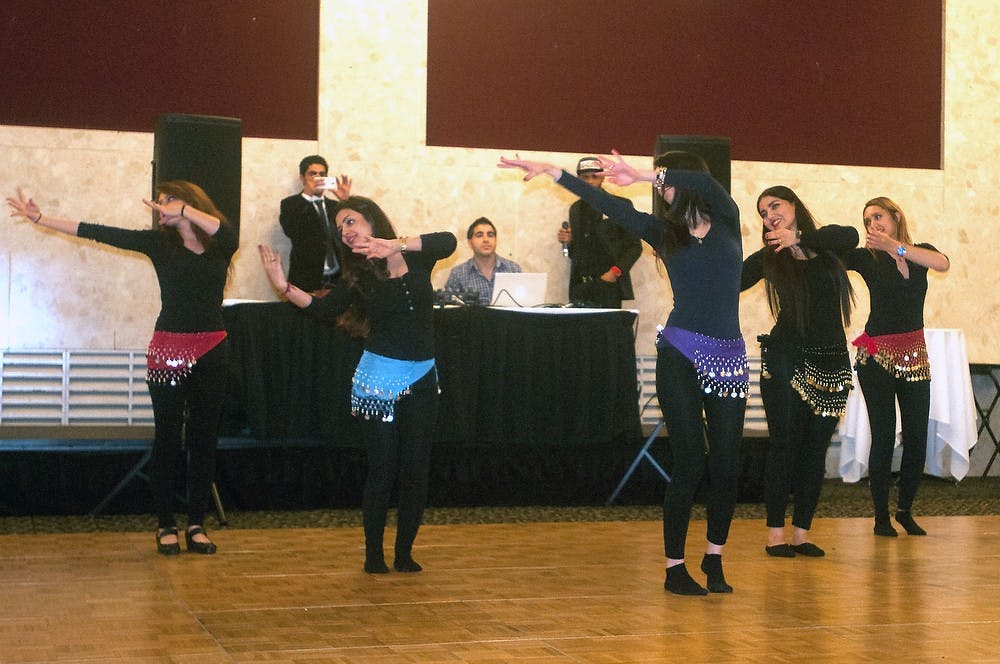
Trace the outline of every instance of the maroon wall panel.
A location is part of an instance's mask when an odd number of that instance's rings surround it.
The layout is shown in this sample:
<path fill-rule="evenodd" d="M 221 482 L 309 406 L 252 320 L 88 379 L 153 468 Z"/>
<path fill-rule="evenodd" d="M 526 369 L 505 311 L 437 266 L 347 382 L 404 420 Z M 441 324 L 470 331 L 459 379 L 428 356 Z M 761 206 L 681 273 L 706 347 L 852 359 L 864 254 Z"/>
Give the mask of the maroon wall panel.
<path fill-rule="evenodd" d="M 650 154 L 658 134 L 730 136 L 733 159 L 742 160 L 938 169 L 941 163 L 943 0 L 641 0 L 613 3 L 592 0 L 429 0 L 427 143 L 432 145 L 576 152 L 608 152 L 613 146 L 629 154 Z"/>
<path fill-rule="evenodd" d="M 155 1 L 111 0 L 72 2 L 49 0 L 4 0 L 0 12 L 0 65 L 4 88 L 0 124 L 153 132 L 157 116 L 168 112 L 241 118 L 244 136 L 307 139 L 317 139 L 319 0 L 159 0 Z"/>

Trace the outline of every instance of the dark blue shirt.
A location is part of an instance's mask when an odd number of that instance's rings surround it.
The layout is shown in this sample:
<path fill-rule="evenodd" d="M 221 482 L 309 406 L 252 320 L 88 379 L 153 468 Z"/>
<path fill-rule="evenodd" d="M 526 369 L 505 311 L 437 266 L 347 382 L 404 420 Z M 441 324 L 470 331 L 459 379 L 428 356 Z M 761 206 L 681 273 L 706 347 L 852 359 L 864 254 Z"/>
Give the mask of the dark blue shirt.
<path fill-rule="evenodd" d="M 742 247 L 738 207 L 723 187 L 709 175 L 693 171 L 667 170 L 665 181 L 668 185 L 696 190 L 711 209 L 711 229 L 700 242 L 693 238 L 690 244 L 678 246 L 668 257 L 661 256 L 667 271 L 673 293 L 673 306 L 665 324 L 720 339 L 741 338 L 739 319 L 739 299 L 742 264 Z M 590 185 L 564 171 L 557 182 L 659 252 L 667 229 L 666 222 L 653 214 L 637 211 L 629 200 L 616 197 Z"/>

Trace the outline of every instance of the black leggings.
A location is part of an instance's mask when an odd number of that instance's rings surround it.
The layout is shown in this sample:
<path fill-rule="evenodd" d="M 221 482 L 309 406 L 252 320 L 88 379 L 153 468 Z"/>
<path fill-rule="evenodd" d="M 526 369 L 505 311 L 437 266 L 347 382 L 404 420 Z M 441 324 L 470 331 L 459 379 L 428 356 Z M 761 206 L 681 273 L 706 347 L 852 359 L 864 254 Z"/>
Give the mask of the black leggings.
<path fill-rule="evenodd" d="M 784 526 L 789 493 L 794 496 L 793 525 L 809 531 L 820 495 L 824 476 L 827 450 L 838 421 L 838 417 L 828 417 L 816 414 L 791 385 L 794 366 L 791 349 L 773 344 L 764 350 L 769 377 L 761 379 L 761 393 L 768 425 L 769 444 L 766 464 L 765 497 L 768 527 L 777 528 Z"/>
<path fill-rule="evenodd" d="M 902 438 L 902 453 L 899 480 L 898 510 L 909 511 L 912 507 L 925 466 L 930 396 L 930 380 L 910 381 L 892 376 L 872 358 L 856 367 L 859 383 L 865 398 L 871 430 L 871 444 L 869 462 L 869 477 L 875 517 L 888 518 L 892 459 L 895 445 L 896 433 L 895 403 L 898 399 L 901 420 Z"/>
<path fill-rule="evenodd" d="M 173 499 L 176 481 L 176 470 L 181 462 L 182 450 L 187 452 L 188 525 L 203 524 L 215 475 L 218 429 L 222 411 L 227 379 L 226 354 L 227 341 L 223 341 L 197 361 L 190 374 L 174 387 L 167 383 L 147 382 L 154 412 L 155 436 L 149 465 L 150 477 L 159 529 L 176 526 L 173 510 Z"/>
<path fill-rule="evenodd" d="M 387 423 L 376 417 L 360 422 L 367 450 L 368 472 L 363 494 L 363 518 L 367 558 L 375 560 L 381 559 L 384 532 L 392 489 L 398 478 L 399 496 L 395 550 L 397 557 L 409 555 L 421 522 L 427 498 L 430 454 L 438 412 L 438 390 L 436 373 L 433 369 L 411 386 L 411 393 L 403 397 L 396 403 L 394 420 Z"/>
<path fill-rule="evenodd" d="M 694 498 L 706 468 L 706 432 L 707 436 L 707 464 L 709 475 L 709 495 L 707 509 L 707 540 L 720 546 L 726 543 L 738 493 L 739 457 L 746 403 L 745 398 L 725 397 L 704 393 L 692 363 L 677 350 L 669 346 L 658 350 L 656 370 L 656 386 L 658 398 L 668 432 L 672 461 L 671 480 L 667 487 L 663 507 L 663 528 L 665 555 L 672 559 L 683 559 L 689 522 Z"/>

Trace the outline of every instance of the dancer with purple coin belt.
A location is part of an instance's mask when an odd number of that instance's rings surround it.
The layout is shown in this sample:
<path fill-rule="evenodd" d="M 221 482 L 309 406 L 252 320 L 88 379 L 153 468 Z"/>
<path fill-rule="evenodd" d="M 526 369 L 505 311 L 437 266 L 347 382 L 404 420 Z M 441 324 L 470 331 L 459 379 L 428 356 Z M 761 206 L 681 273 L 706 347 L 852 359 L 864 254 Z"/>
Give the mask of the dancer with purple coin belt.
<path fill-rule="evenodd" d="M 613 158 L 600 158 L 609 182 L 623 186 L 638 182 L 651 182 L 662 201 L 654 215 L 636 210 L 631 202 L 611 195 L 550 164 L 501 157 L 499 167 L 523 170 L 527 181 L 544 173 L 652 247 L 665 265 L 675 302 L 657 339 L 656 390 L 668 432 L 672 467 L 663 507 L 663 534 L 667 564 L 664 588 L 682 596 L 733 592 L 722 571 L 722 549 L 727 540 L 737 497 L 739 455 L 748 386 L 748 365 L 738 315 L 742 250 L 738 207 L 725 190 L 710 174 L 703 158 L 688 152 L 672 151 L 656 156 L 653 170 L 641 171 L 627 164 L 616 151 Z M 690 575 L 685 565 L 685 543 L 695 494 L 707 468 L 709 476 L 706 552 L 700 567 L 707 576 L 707 590 Z"/>

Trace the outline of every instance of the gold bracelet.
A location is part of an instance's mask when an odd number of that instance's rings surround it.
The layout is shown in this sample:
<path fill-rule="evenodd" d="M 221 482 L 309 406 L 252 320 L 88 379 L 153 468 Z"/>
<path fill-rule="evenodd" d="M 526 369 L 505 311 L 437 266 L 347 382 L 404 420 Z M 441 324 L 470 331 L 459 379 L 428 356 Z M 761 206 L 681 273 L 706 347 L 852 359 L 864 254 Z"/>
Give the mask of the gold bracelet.
<path fill-rule="evenodd" d="M 400 242 L 400 254 L 406 253 L 407 249 L 407 244 L 408 238 L 407 236 L 403 236 L 399 238 Z"/>

